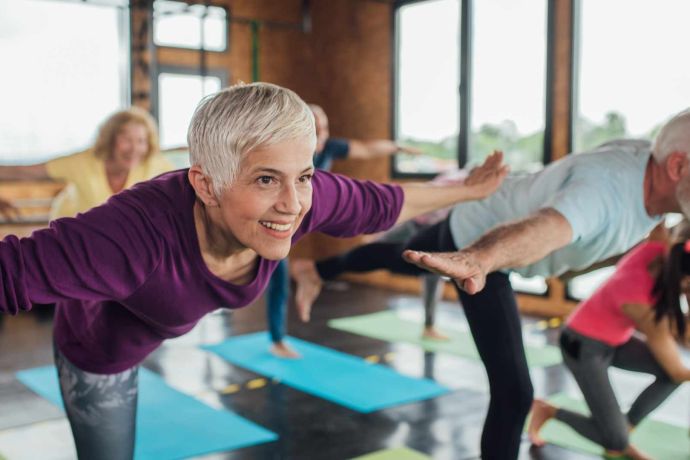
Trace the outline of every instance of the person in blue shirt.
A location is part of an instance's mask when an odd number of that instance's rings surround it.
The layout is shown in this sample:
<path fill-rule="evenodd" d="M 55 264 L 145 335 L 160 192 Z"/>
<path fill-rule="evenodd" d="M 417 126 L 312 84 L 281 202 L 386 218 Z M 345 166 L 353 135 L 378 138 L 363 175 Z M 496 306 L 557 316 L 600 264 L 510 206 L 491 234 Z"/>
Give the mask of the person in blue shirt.
<path fill-rule="evenodd" d="M 315 169 L 330 170 L 334 159 L 352 159 L 367 160 L 391 156 L 399 152 L 410 154 L 420 154 L 419 150 L 408 146 L 402 146 L 391 140 L 381 139 L 368 140 L 340 139 L 330 137 L 328 116 L 319 105 L 309 104 L 314 115 L 317 139 L 316 151 L 313 158 Z M 270 351 L 276 356 L 286 358 L 298 358 L 299 354 L 285 343 L 284 338 L 286 331 L 286 324 L 287 304 L 289 293 L 289 278 L 287 260 L 283 259 L 271 277 L 265 296 L 266 300 L 268 327 L 272 343 Z"/>
<path fill-rule="evenodd" d="M 525 276 L 557 276 L 571 270 L 581 270 L 595 263 L 625 252 L 642 240 L 660 221 L 664 213 L 677 212 L 690 216 L 690 109 L 676 115 L 662 127 L 653 144 L 647 141 L 623 140 L 608 142 L 587 153 L 573 154 L 552 163 L 537 173 L 509 176 L 495 194 L 482 200 L 454 206 L 447 219 L 415 235 L 409 242 L 401 257 L 391 258 L 391 265 L 416 264 L 418 268 L 451 278 L 455 283 L 474 340 L 488 375 L 491 398 L 481 440 L 481 458 L 486 459 L 514 459 L 518 456 L 523 428 L 533 400 L 533 391 L 522 339 L 520 319 L 516 299 L 508 275 L 513 271 Z M 297 282 L 296 299 L 298 310 L 305 319 L 320 287 L 318 272 L 312 261 L 295 260 L 292 273 Z"/>

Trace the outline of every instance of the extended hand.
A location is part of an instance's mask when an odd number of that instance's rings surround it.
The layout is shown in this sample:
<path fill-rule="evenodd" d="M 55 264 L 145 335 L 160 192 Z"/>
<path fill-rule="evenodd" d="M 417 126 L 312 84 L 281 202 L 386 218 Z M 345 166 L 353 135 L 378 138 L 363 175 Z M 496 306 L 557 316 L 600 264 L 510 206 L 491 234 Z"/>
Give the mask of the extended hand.
<path fill-rule="evenodd" d="M 465 186 L 473 190 L 473 195 L 478 199 L 488 196 L 496 191 L 502 183 L 509 171 L 509 167 L 503 164 L 503 153 L 500 151 L 495 151 L 486 158 L 483 164 L 472 169 L 465 181 Z"/>
<path fill-rule="evenodd" d="M 474 294 L 480 291 L 484 288 L 486 280 L 486 272 L 472 253 L 460 251 L 455 252 L 435 253 L 422 252 L 410 250 L 406 250 L 403 254 L 405 260 L 431 272 L 451 278 L 457 284 L 459 288 L 470 294 Z"/>
<path fill-rule="evenodd" d="M 13 221 L 20 217 L 20 211 L 9 202 L 1 198 L 0 199 L 0 213 L 9 221 Z"/>
<path fill-rule="evenodd" d="M 397 150 L 399 152 L 411 155 L 419 155 L 423 154 L 423 151 L 418 148 L 410 146 L 400 145 L 402 144 L 396 144 Z"/>

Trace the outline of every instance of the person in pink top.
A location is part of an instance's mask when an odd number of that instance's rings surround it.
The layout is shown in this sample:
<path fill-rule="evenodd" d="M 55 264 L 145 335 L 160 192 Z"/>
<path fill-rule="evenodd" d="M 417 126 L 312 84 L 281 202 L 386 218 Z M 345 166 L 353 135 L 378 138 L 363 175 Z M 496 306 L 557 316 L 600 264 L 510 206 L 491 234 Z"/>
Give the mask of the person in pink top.
<path fill-rule="evenodd" d="M 662 241 L 648 241 L 635 248 L 618 263 L 615 273 L 588 299 L 580 304 L 569 318 L 560 338 L 560 344 L 565 364 L 573 373 L 592 415 L 587 415 L 556 407 L 540 399 L 534 400 L 528 432 L 531 442 L 539 447 L 545 443 L 539 434 L 542 425 L 552 418 L 568 425 L 580 434 L 605 448 L 610 455 L 626 455 L 634 460 L 649 458 L 629 443 L 629 433 L 650 413 L 666 400 L 681 383 L 690 380 L 690 370 L 682 364 L 676 341 L 686 337 L 688 319 L 681 309 L 680 295 L 688 293 L 687 285 L 690 278 L 690 240 L 684 240 L 669 247 Z M 608 376 L 609 366 L 655 375 L 656 379 L 639 395 L 626 414 L 621 411 Z M 644 333 L 645 339 L 634 336 L 635 330 Z M 681 232 L 689 233 L 690 226 L 684 225 Z"/>

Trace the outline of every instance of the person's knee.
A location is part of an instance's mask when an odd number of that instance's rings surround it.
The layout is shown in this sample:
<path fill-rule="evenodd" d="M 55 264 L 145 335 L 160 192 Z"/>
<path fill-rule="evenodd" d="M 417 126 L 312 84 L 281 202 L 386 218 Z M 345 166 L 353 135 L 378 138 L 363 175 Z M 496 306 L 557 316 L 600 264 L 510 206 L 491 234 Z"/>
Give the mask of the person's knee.
<path fill-rule="evenodd" d="M 531 381 L 521 383 L 515 391 L 516 393 L 516 400 L 515 404 L 517 412 L 526 417 L 530 410 L 533 402 L 534 394 L 533 385 L 532 387 Z"/>
<path fill-rule="evenodd" d="M 625 450 L 628 446 L 629 442 L 629 436 L 627 430 L 623 429 L 612 430 L 611 427 L 606 427 L 602 433 L 603 447 L 608 450 L 621 452 Z"/>
<path fill-rule="evenodd" d="M 533 387 L 531 382 L 528 378 L 527 380 L 514 380 L 508 384 L 495 386 L 492 390 L 492 397 L 502 408 L 509 409 L 506 411 L 512 413 L 519 418 L 524 418 L 528 414 L 532 404 L 534 395 Z"/>

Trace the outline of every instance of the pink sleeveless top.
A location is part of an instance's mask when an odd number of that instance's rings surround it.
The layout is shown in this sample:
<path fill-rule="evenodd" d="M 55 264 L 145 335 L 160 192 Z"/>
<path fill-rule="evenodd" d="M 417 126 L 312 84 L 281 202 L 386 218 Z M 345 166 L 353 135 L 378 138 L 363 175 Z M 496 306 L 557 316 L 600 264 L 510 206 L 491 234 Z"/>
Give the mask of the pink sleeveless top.
<path fill-rule="evenodd" d="M 638 304 L 647 305 L 651 308 L 655 301 L 651 293 L 656 279 L 648 271 L 649 264 L 656 258 L 663 255 L 665 251 L 665 246 L 662 242 L 652 241 L 640 244 L 620 260 L 613 275 L 603 284 L 599 287 L 591 297 L 580 304 L 567 321 L 567 327 L 581 334 L 613 346 L 621 345 L 629 340 L 635 329 L 635 323 L 621 310 L 624 304 Z"/>

